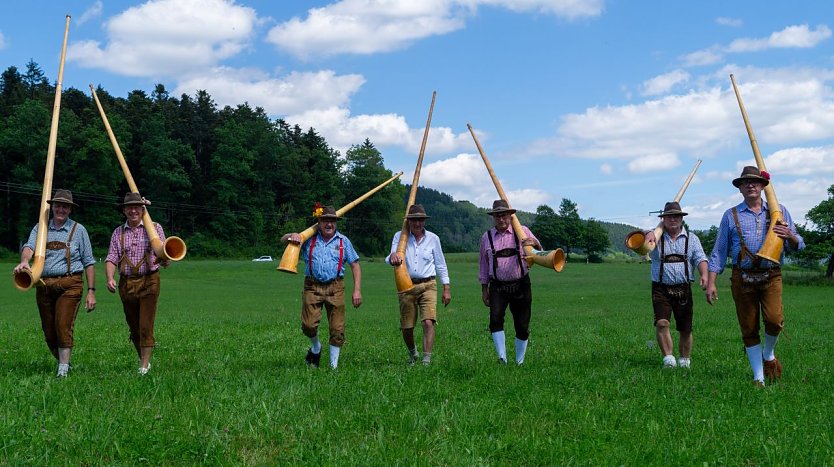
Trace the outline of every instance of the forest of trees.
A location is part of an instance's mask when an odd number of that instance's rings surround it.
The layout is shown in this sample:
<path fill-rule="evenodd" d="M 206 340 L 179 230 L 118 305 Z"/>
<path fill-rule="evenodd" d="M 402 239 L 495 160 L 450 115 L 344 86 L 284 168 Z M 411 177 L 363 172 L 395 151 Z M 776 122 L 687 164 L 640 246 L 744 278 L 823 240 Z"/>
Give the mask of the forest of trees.
<path fill-rule="evenodd" d="M 153 202 L 148 212 L 171 234 L 184 238 L 193 257 L 239 257 L 281 253 L 280 236 L 285 232 L 300 231 L 312 223 L 311 212 L 316 201 L 340 207 L 393 176 L 374 144 L 366 138 L 340 155 L 314 128 L 304 129 L 280 119 L 271 120 L 262 109 L 244 104 L 219 108 L 206 91 L 174 97 L 159 83 L 149 95 L 140 89 L 116 98 L 100 87 L 96 91 L 141 194 Z M 55 87 L 32 59 L 23 72 L 10 65 L 0 78 L 0 256 L 15 256 L 38 218 Z M 97 254 L 104 254 L 113 228 L 124 220 L 117 206 L 128 186 L 91 95 L 70 87 L 62 95 L 53 187 L 71 189 L 79 206 L 72 215 L 87 227 Z M 518 212 L 519 219 L 531 228 L 547 249 L 562 248 L 569 255 L 580 252 L 593 262 L 610 252 L 629 252 L 622 243 L 631 226 L 581 219 L 575 202 L 562 198 L 558 211 L 544 204 L 534 213 Z M 401 227 L 409 186 L 398 180 L 348 212 L 338 228 L 352 238 L 360 254 L 377 256 L 387 253 L 393 233 Z M 437 191 L 420 187 L 416 198 L 432 216 L 427 227 L 439 235 L 447 252 L 477 251 L 481 235 L 492 224 L 484 209 Z M 819 230 L 802 230 L 811 248 L 798 257 L 809 264 L 831 255 L 834 211 L 831 198 L 809 213 Z M 698 233 L 706 247 L 713 245 L 715 227 Z"/>

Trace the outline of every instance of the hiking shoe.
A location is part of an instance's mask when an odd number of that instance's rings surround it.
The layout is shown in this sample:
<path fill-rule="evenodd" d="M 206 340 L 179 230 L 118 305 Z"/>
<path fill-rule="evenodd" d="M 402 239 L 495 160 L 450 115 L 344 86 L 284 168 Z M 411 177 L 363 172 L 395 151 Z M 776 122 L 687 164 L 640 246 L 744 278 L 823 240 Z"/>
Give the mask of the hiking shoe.
<path fill-rule="evenodd" d="M 678 367 L 686 369 L 690 369 L 691 365 L 691 362 L 689 358 L 680 358 L 678 361 Z"/>
<path fill-rule="evenodd" d="M 765 387 L 765 383 L 762 381 L 757 380 L 753 380 L 752 383 L 753 386 L 759 388 L 763 388 Z"/>
<path fill-rule="evenodd" d="M 507 360 L 504 358 L 499 357 L 497 361 L 498 361 L 499 364 L 503 365 L 507 365 Z"/>
<path fill-rule="evenodd" d="M 774 360 L 768 361 L 764 361 L 764 373 L 766 377 L 770 380 L 777 380 L 781 378 L 782 374 L 782 365 L 777 358 L 772 359 Z"/>
<path fill-rule="evenodd" d="M 316 354 L 312 352 L 312 349 L 309 349 L 305 358 L 305 362 L 310 366 L 315 368 L 319 367 L 321 357 L 321 353 Z"/>
<path fill-rule="evenodd" d="M 677 367 L 677 362 L 674 356 L 667 356 L 663 358 L 663 368 L 673 368 Z"/>
<path fill-rule="evenodd" d="M 409 352 L 408 354 L 408 358 L 407 362 L 408 366 L 412 366 L 418 361 L 419 357 L 419 356 L 416 352 L 414 353 Z"/>
<path fill-rule="evenodd" d="M 62 378 L 67 376 L 68 374 L 70 365 L 69 364 L 65 364 L 59 363 L 57 367 L 57 371 L 56 376 Z"/>

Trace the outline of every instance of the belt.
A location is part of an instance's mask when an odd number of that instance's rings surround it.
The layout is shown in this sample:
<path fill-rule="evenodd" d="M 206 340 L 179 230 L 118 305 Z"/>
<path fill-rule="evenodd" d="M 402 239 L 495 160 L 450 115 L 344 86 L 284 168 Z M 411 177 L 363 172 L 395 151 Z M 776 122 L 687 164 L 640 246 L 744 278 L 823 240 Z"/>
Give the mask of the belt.
<path fill-rule="evenodd" d="M 81 276 L 82 272 L 80 271 L 78 272 L 67 273 L 51 276 L 44 276 L 44 278 L 60 278 L 64 277 Z"/>
<path fill-rule="evenodd" d="M 309 281 L 310 283 L 318 285 L 327 285 L 331 284 L 335 282 L 339 282 L 343 280 L 343 277 L 339 277 L 331 281 L 326 281 L 324 282 L 315 280 L 314 278 L 307 276 L 309 277 L 305 277 L 305 281 Z"/>
<path fill-rule="evenodd" d="M 415 284 L 420 284 L 428 282 L 433 281 L 435 280 L 435 276 L 429 276 L 431 277 L 423 278 L 412 278 L 412 283 Z"/>
<path fill-rule="evenodd" d="M 680 283 L 676 284 L 668 284 L 660 282 L 655 281 L 651 281 L 653 285 L 670 287 L 679 286 L 689 285 L 689 282 Z"/>
<path fill-rule="evenodd" d="M 122 276 L 128 279 L 132 279 L 144 277 L 153 275 L 159 273 L 159 269 L 152 271 L 145 274 L 131 275 Z"/>

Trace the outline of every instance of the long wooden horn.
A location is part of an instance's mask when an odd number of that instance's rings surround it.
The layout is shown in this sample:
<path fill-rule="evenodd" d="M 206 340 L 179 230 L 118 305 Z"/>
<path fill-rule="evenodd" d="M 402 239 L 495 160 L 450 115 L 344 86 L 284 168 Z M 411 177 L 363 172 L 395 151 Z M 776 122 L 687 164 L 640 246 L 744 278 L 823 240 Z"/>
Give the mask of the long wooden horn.
<path fill-rule="evenodd" d="M 62 82 L 66 53 L 70 20 L 70 15 L 67 14 L 55 94 L 45 170 L 40 209 L 39 213 L 38 232 L 36 239 L 34 253 L 34 259 L 31 269 L 26 269 L 14 274 L 13 278 L 15 287 L 22 291 L 28 290 L 40 280 L 44 267 L 49 214 L 50 208 L 47 202 L 51 194 L 53 180 L 54 168 L 62 91 Z"/>
<path fill-rule="evenodd" d="M 565 265 L 566 260 L 565 255 L 562 249 L 558 248 L 556 250 L 546 251 L 535 250 L 532 246 L 524 246 L 528 266 L 535 264 L 551 269 L 557 272 L 561 272 Z M 483 160 L 500 198 L 506 202 L 511 208 L 511 205 L 495 173 L 476 136 L 471 124 L 467 123 L 467 126 L 475 142 L 477 148 Z M 512 214 L 512 222 L 513 230 L 521 244 L 527 239 L 521 224 L 516 215 Z"/>
<path fill-rule="evenodd" d="M 781 262 L 781 257 L 784 245 L 784 240 L 777 235 L 773 229 L 776 224 L 786 225 L 781 208 L 775 193 L 772 181 L 764 189 L 771 221 L 770 226 L 760 249 L 756 254 L 759 257 L 777 263 Z M 766 172 L 766 167 L 758 146 L 757 141 L 750 123 L 738 89 L 734 79 L 734 75 L 730 74 L 731 81 L 740 109 L 747 131 L 758 169 L 762 172 Z"/>
<path fill-rule="evenodd" d="M 396 249 L 396 253 L 402 260 L 401 264 L 394 269 L 394 274 L 395 284 L 398 292 L 404 292 L 413 289 L 413 283 L 407 270 L 406 259 L 405 253 L 410 232 L 407 218 L 404 217 L 399 241 Z M 434 104 L 437 91 L 433 91 L 431 103 L 416 167 L 414 173 L 410 192 L 406 207 L 406 217 L 411 207 L 415 202 L 421 168 L 430 127 Z"/>
<path fill-rule="evenodd" d="M 663 232 L 663 224 L 661 220 L 654 230 L 655 240 L 649 242 L 643 230 L 636 230 L 629 233 L 625 239 L 625 245 L 634 252 L 642 256 L 647 254 L 654 249 Z M 699 159 L 674 199 L 675 202 L 680 202 L 689 185 L 697 171 L 702 161 Z"/>
<path fill-rule="evenodd" d="M 300 254 L 300 247 L 302 243 L 314 235 L 318 230 L 318 222 L 299 233 L 302 239 L 300 243 L 289 241 L 280 261 L 277 270 L 284 272 L 295 274 L 297 273 L 297 266 Z M 353 201 L 344 206 L 336 211 L 336 215 L 340 217 L 349 211 L 354 207 L 371 196 L 402 175 L 401 171 Z"/>
<path fill-rule="evenodd" d="M 169 236 L 162 242 L 151 219 L 147 207 L 143 215 L 143 224 L 150 240 L 151 246 L 154 252 L 159 259 L 164 260 L 179 261 L 185 257 L 187 250 L 186 244 L 180 237 L 174 236 Z M 130 190 L 133 192 L 140 193 L 131 174 L 130 170 L 122 153 L 105 113 L 92 84 L 89 85 L 110 140 L 122 169 Z"/>

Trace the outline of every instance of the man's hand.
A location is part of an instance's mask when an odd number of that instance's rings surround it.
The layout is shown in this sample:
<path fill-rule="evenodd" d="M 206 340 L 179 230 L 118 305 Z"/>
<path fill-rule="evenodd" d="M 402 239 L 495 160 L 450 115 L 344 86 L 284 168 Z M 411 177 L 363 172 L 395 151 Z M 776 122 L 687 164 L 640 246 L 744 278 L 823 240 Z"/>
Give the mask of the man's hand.
<path fill-rule="evenodd" d="M 706 290 L 706 299 L 709 304 L 713 305 L 718 299 L 717 289 L 714 282 L 707 285 Z"/>
<path fill-rule="evenodd" d="M 482 287 L 482 300 L 485 306 L 489 307 L 490 306 L 488 289 L 486 287 Z"/>
<path fill-rule="evenodd" d="M 357 290 L 354 290 L 352 296 L 352 303 L 354 308 L 358 308 L 361 306 L 362 302 L 362 298 L 361 291 Z"/>
<path fill-rule="evenodd" d="M 96 304 L 95 291 L 92 290 L 88 290 L 86 296 L 85 307 L 88 313 L 93 311 L 95 308 Z"/>
<path fill-rule="evenodd" d="M 450 286 L 446 285 L 445 284 L 441 299 L 444 306 L 448 306 L 449 302 L 450 303 L 451 299 Z"/>
<path fill-rule="evenodd" d="M 392 266 L 396 267 L 400 266 L 403 262 L 403 260 L 399 253 L 400 252 L 393 252 L 389 257 L 389 262 Z"/>
<path fill-rule="evenodd" d="M 17 265 L 13 270 L 13 273 L 16 274 L 23 271 L 24 270 L 30 270 L 30 267 L 28 261 L 26 262 L 22 262 Z"/>

